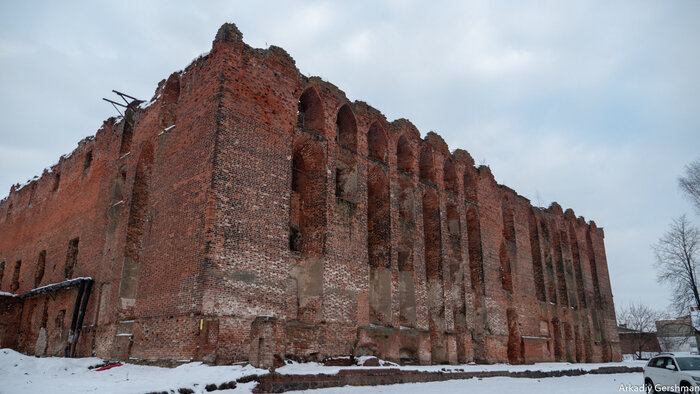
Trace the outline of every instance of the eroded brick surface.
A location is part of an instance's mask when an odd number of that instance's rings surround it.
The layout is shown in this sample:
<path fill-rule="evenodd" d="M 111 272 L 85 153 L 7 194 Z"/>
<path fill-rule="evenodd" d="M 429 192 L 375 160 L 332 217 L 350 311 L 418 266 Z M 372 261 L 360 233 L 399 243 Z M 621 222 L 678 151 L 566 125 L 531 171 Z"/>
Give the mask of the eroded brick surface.
<path fill-rule="evenodd" d="M 133 102 L 123 118 L 107 120 L 94 136 L 81 141 L 77 149 L 24 188 L 15 188 L 0 204 L 0 290 L 21 294 L 40 286 L 77 277 L 91 277 L 95 280 L 77 349 L 79 356 L 146 360 L 202 360 L 219 364 L 245 360 L 267 367 L 284 358 L 316 360 L 343 355 L 370 355 L 405 363 L 580 361 L 595 362 L 621 359 L 602 229 L 554 203 L 547 209 L 533 207 L 528 200 L 496 182 L 488 167 L 477 166 L 465 150 L 450 151 L 440 136 L 430 132 L 422 140 L 417 129 L 404 118 L 389 123 L 381 113 L 363 102 L 350 102 L 339 88 L 318 78 L 302 77 L 290 56 L 280 48 L 255 49 L 246 45 L 235 25 L 222 26 L 209 53 L 160 83 L 152 103 Z M 62 348 L 72 316 L 71 291 L 64 291 L 60 297 L 2 298 L 1 342 L 29 354 L 50 355 Z"/>

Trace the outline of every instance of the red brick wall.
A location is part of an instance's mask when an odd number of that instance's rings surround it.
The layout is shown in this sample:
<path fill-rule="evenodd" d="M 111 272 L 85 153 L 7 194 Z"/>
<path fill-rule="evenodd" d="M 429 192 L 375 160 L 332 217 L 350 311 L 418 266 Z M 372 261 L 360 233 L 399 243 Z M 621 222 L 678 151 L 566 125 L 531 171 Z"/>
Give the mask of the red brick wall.
<path fill-rule="evenodd" d="M 404 362 L 526 362 L 552 360 L 593 361 L 620 359 L 612 298 L 601 229 L 555 204 L 546 209 L 532 207 L 528 200 L 496 182 L 488 167 L 476 167 L 467 151 L 451 152 L 440 136 L 429 132 L 423 140 L 415 127 L 404 118 L 389 123 L 380 112 L 361 101 L 350 102 L 340 89 L 318 78 L 302 77 L 290 56 L 280 48 L 254 49 L 246 45 L 234 25 L 224 25 L 216 36 L 211 53 L 159 84 L 154 104 L 127 114 L 127 120 L 108 120 L 98 133 L 38 180 L 0 202 L 0 261 L 7 261 L 1 289 L 10 290 L 15 262 L 22 259 L 18 293 L 32 289 L 41 251 L 46 250 L 44 284 L 62 280 L 69 241 L 79 237 L 79 251 L 73 276 L 92 276 L 96 282 L 86 318 L 94 345 L 80 347 L 102 356 L 145 359 L 199 359 L 221 363 L 246 359 L 267 366 L 277 357 L 315 359 L 348 354 L 369 354 Z M 62 173 L 58 190 L 52 191 L 56 172 Z M 92 165 L 84 170 L 87 151 L 92 151 Z M 32 325 L 23 323 L 20 336 Z"/>

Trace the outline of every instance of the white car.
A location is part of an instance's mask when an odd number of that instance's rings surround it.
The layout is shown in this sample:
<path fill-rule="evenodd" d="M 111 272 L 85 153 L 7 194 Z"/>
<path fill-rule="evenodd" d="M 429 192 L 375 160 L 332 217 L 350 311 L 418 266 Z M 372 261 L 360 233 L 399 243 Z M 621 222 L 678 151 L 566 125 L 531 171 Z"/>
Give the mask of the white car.
<path fill-rule="evenodd" d="M 651 359 L 643 369 L 645 389 L 649 393 L 662 393 L 667 392 L 686 393 L 700 393 L 700 355 L 687 353 L 660 353 Z"/>

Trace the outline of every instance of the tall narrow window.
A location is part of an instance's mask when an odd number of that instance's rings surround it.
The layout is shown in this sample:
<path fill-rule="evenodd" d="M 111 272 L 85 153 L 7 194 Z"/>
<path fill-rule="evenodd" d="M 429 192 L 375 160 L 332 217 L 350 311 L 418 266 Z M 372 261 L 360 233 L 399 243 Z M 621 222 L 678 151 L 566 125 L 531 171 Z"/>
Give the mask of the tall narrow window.
<path fill-rule="evenodd" d="M 448 158 L 445 162 L 443 170 L 443 177 L 445 190 L 446 190 L 456 195 L 458 192 L 457 177 L 454 164 L 452 159 Z"/>
<path fill-rule="evenodd" d="M 60 182 L 61 177 L 61 173 L 60 172 L 56 172 L 54 178 L 54 183 L 52 189 L 54 192 L 58 190 Z"/>
<path fill-rule="evenodd" d="M 399 170 L 407 173 L 412 174 L 414 166 L 414 157 L 410 142 L 408 140 L 403 134 L 399 139 L 397 143 L 397 166 Z"/>
<path fill-rule="evenodd" d="M 368 195 L 368 251 L 370 270 L 370 322 L 377 324 L 391 324 L 391 280 L 390 257 L 390 234 L 391 230 L 390 219 L 389 180 L 384 168 L 374 162 L 370 168 L 367 181 Z"/>
<path fill-rule="evenodd" d="M 512 263 L 517 256 L 516 249 L 515 235 L 514 216 L 510 201 L 505 198 L 502 201 L 503 239 L 500 252 L 501 268 L 502 288 L 507 291 L 513 292 L 512 269 Z"/>
<path fill-rule="evenodd" d="M 6 265 L 6 261 L 2 261 L 0 264 L 0 290 L 2 290 L 2 284 L 3 282 Z"/>
<path fill-rule="evenodd" d="M 595 254 L 591 237 L 590 230 L 586 232 L 587 252 L 591 274 L 593 280 L 594 292 L 594 304 L 596 309 L 602 309 L 602 296 L 601 292 L 596 261 Z"/>
<path fill-rule="evenodd" d="M 579 247 L 577 239 L 576 232 L 575 228 L 571 222 L 569 224 L 569 233 L 572 252 L 573 262 L 576 280 L 576 287 L 578 298 L 580 303 L 583 308 L 587 308 L 588 306 L 584 289 L 583 275 L 582 270 L 581 260 Z"/>
<path fill-rule="evenodd" d="M 69 241 L 68 249 L 67 254 L 64 271 L 66 279 L 71 279 L 73 276 L 75 267 L 77 263 L 79 238 L 76 238 Z"/>
<path fill-rule="evenodd" d="M 419 162 L 419 167 L 420 179 L 435 183 L 435 170 L 433 158 L 432 149 L 428 145 L 424 145 L 421 151 Z"/>
<path fill-rule="evenodd" d="M 542 264 L 541 248 L 538 228 L 536 218 L 531 208 L 528 215 L 529 234 L 533 267 L 533 278 L 535 282 L 535 290 L 538 301 L 546 302 L 544 272 Z"/>
<path fill-rule="evenodd" d="M 414 271 L 414 257 L 413 250 L 416 237 L 415 230 L 415 210 L 413 186 L 412 182 L 407 176 L 399 176 L 399 189 L 399 224 L 398 228 L 400 235 L 398 253 L 397 252 L 399 275 L 399 293 L 400 325 L 408 327 L 415 327 L 417 319 L 416 310 L 415 284 Z"/>
<path fill-rule="evenodd" d="M 357 170 L 356 165 L 357 159 L 356 155 L 357 145 L 357 129 L 355 117 L 348 104 L 341 107 L 338 113 L 336 122 L 337 130 L 337 141 L 341 148 L 336 159 L 336 196 L 344 200 L 352 202 L 356 202 L 357 192 Z"/>
<path fill-rule="evenodd" d="M 148 211 L 150 194 L 151 168 L 153 160 L 153 146 L 147 143 L 141 150 L 138 161 L 132 188 L 127 225 L 124 255 L 119 292 L 122 304 L 130 307 L 134 305 L 138 286 L 138 274 L 142 252 L 145 242 L 148 219 Z"/>
<path fill-rule="evenodd" d="M 88 151 L 86 154 L 84 164 L 84 171 L 86 171 L 90 168 L 93 158 L 93 153 L 92 151 Z"/>
<path fill-rule="evenodd" d="M 479 294 L 485 294 L 484 270 L 482 249 L 481 242 L 480 222 L 478 213 L 476 209 L 473 205 L 469 205 L 467 212 L 467 228 L 468 238 L 469 258 L 471 277 L 471 283 L 474 293 Z"/>
<path fill-rule="evenodd" d="M 10 217 L 11 217 L 13 206 L 14 205 L 10 202 L 7 209 L 6 214 L 5 222 L 9 222 Z"/>
<path fill-rule="evenodd" d="M 34 281 L 34 286 L 36 289 L 40 285 L 44 275 L 45 270 L 46 258 L 46 250 L 42 250 L 40 253 L 38 258 Z"/>
<path fill-rule="evenodd" d="M 12 280 L 10 288 L 10 292 L 14 293 L 15 292 L 19 289 L 19 284 L 20 274 L 22 262 L 21 260 L 17 260 L 15 264 Z"/>
<path fill-rule="evenodd" d="M 423 195 L 423 220 L 425 260 L 428 294 L 437 295 L 428 298 L 429 322 L 431 345 L 431 357 L 433 362 L 438 363 L 444 362 L 447 356 L 446 342 L 444 337 L 445 331 L 445 304 L 443 278 L 443 269 L 441 233 L 439 202 L 435 191 L 430 188 Z"/>

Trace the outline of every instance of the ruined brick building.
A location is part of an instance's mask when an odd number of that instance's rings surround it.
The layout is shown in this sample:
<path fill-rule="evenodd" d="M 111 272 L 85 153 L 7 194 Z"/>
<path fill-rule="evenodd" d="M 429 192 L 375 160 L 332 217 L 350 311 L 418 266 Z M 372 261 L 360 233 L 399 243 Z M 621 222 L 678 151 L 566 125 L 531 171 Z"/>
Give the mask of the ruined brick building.
<path fill-rule="evenodd" d="M 431 132 L 424 139 L 408 120 L 387 121 L 379 111 L 360 101 L 350 102 L 334 84 L 301 75 L 291 57 L 281 48 L 255 49 L 245 44 L 235 25 L 227 24 L 219 30 L 210 53 L 160 83 L 151 102 L 132 101 L 123 117 L 108 119 L 94 136 L 82 140 L 76 150 L 24 187 L 14 187 L 0 205 L 0 291 L 11 293 L 0 296 L 0 345 L 34 355 L 96 355 L 107 359 L 196 360 L 219 363 L 246 360 L 265 367 L 283 358 L 316 359 L 342 355 L 373 355 L 403 363 L 526 362 L 561 360 L 596 362 L 621 359 L 602 229 L 554 203 L 548 209 L 533 207 L 527 199 L 495 181 L 488 167 L 476 167 L 468 152 L 459 149 L 451 153 L 441 137 Z"/>

